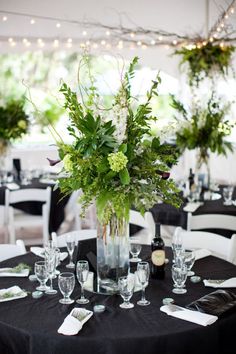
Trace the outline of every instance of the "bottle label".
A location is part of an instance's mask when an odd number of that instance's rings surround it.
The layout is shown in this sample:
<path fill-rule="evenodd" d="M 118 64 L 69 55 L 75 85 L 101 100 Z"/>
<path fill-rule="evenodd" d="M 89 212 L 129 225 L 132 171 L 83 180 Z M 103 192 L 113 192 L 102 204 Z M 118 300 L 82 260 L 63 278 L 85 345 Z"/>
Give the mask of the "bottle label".
<path fill-rule="evenodd" d="M 163 250 L 156 250 L 152 252 L 151 259 L 153 264 L 157 266 L 162 266 L 165 262 L 165 251 Z"/>

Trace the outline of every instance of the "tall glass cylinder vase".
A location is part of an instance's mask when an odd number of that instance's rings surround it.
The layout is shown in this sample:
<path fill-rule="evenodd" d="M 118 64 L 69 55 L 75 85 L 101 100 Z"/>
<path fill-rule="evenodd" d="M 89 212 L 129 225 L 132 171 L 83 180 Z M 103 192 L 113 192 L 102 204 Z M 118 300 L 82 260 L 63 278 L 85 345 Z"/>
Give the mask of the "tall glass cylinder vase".
<path fill-rule="evenodd" d="M 122 276 L 127 275 L 129 271 L 129 240 L 128 225 L 127 221 L 123 218 L 119 218 L 115 215 L 113 215 L 110 220 L 108 224 L 103 225 L 98 223 L 97 230 L 97 265 L 98 287 L 98 292 L 115 293 L 118 291 L 118 278 Z"/>
<path fill-rule="evenodd" d="M 209 155 L 208 151 L 204 149 L 204 150 L 198 149 L 196 155 L 196 167 L 195 174 L 197 181 L 202 180 L 204 187 L 210 190 L 211 179 L 210 170 L 210 164 Z"/>

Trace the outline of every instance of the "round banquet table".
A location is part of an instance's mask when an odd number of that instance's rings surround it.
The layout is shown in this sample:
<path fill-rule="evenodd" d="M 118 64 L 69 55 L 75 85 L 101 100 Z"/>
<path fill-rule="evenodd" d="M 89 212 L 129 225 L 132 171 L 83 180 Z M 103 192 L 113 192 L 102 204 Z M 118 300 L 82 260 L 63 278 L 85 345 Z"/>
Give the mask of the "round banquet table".
<path fill-rule="evenodd" d="M 117 295 L 107 296 L 86 292 L 86 296 L 90 298 L 90 303 L 85 307 L 91 310 L 95 304 L 105 304 L 106 308 L 105 312 L 93 315 L 76 336 L 66 336 L 58 334 L 57 331 L 64 319 L 77 304 L 67 305 L 61 305 L 58 301 L 61 297 L 60 291 L 57 295 L 44 295 L 39 299 L 33 299 L 31 294 L 21 299 L 0 303 L 0 354 L 7 354 L 103 354 L 223 354 L 235 354 L 235 342 L 236 312 L 229 313 L 211 325 L 206 327 L 171 317 L 160 311 L 163 297 L 173 297 L 177 305 L 184 306 L 215 289 L 205 288 L 202 282 L 193 285 L 188 278 L 186 285 L 187 293 L 183 295 L 176 295 L 172 293 L 173 284 L 171 278 L 170 269 L 172 261 L 166 267 L 166 276 L 164 280 L 151 280 L 146 290 L 146 296 L 151 302 L 150 306 L 142 307 L 135 304 L 141 295 L 140 291 L 133 294 L 132 301 L 135 305 L 134 309 L 125 310 L 120 308 L 121 298 Z M 236 276 L 236 266 L 211 256 L 197 261 L 192 269 L 203 278 L 220 279 Z M 22 288 L 30 292 L 35 290 L 37 282 L 31 282 L 26 278 L 8 278 L 2 277 L 0 280 L 1 288 L 7 288 L 14 285 L 18 285 Z M 16 265 L 20 262 L 24 262 L 32 266 L 39 257 L 29 253 L 0 263 L 0 267 Z M 80 294 L 80 288 L 77 283 L 75 289 L 71 297 L 77 299 Z M 147 246 L 142 249 L 142 258 L 147 260 Z M 59 269 L 64 270 L 68 260 L 67 258 L 61 265 Z M 57 281 L 54 279 L 54 286 L 57 287 Z M 235 292 L 235 288 L 230 290 Z"/>
<path fill-rule="evenodd" d="M 186 204 L 186 200 L 184 200 L 182 206 L 178 209 L 170 205 L 163 203 L 154 205 L 150 210 L 152 213 L 155 221 L 161 224 L 165 225 L 180 226 L 186 229 L 187 227 L 187 213 L 183 209 Z M 202 205 L 192 214 L 194 215 L 211 214 L 224 214 L 236 216 L 236 206 L 232 204 L 233 205 L 225 206 L 223 203 L 223 196 L 219 199 L 215 200 L 207 200 L 203 201 L 201 198 Z M 222 235 L 226 237 L 231 238 L 233 232 L 229 230 L 217 229 L 211 229 L 211 231 Z M 236 188 L 234 189 L 232 200 L 236 200 Z M 217 193 L 222 195 L 222 191 L 223 185 L 222 185 Z"/>

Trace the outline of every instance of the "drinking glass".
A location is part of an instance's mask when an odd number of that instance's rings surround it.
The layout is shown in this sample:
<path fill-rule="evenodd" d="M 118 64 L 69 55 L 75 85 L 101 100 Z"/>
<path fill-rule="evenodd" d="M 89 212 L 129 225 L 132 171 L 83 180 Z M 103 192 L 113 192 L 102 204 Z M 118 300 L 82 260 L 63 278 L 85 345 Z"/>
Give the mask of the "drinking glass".
<path fill-rule="evenodd" d="M 46 283 L 48 279 L 48 275 L 47 266 L 45 261 L 37 261 L 39 262 L 35 262 L 34 268 L 34 272 L 36 276 L 38 281 L 40 282 L 40 287 L 39 285 L 36 289 L 40 291 L 45 291 L 49 289 L 47 285 L 46 287 Z"/>
<path fill-rule="evenodd" d="M 44 293 L 51 295 L 53 295 L 57 293 L 57 290 L 55 289 L 53 289 L 52 280 L 55 272 L 56 264 L 56 256 L 55 252 L 50 252 L 49 254 L 45 254 L 45 260 L 47 268 L 48 274 L 50 281 L 50 288 Z"/>
<path fill-rule="evenodd" d="M 85 260 L 81 260 L 77 262 L 76 270 L 77 278 L 81 286 L 81 297 L 75 301 L 80 304 L 85 304 L 89 303 L 89 300 L 84 297 L 84 284 L 86 281 L 88 277 L 89 271 L 89 265 L 87 261 Z"/>
<path fill-rule="evenodd" d="M 232 198 L 234 187 L 232 186 L 226 186 L 228 187 L 224 187 L 223 190 L 224 205 L 232 205 Z"/>
<path fill-rule="evenodd" d="M 75 239 L 74 235 L 70 234 L 66 236 L 66 242 L 67 248 L 69 255 L 69 264 L 66 265 L 66 268 L 74 269 L 75 267 L 75 265 L 72 260 L 73 255 L 75 247 Z"/>
<path fill-rule="evenodd" d="M 132 239 L 130 242 L 130 252 L 132 256 L 133 257 L 128 260 L 131 262 L 138 262 L 142 261 L 142 259 L 138 257 L 141 251 L 142 246 L 141 245 L 139 242 L 139 240 Z"/>
<path fill-rule="evenodd" d="M 129 309 L 134 307 L 134 304 L 129 301 L 131 298 L 133 294 L 135 283 L 135 278 L 133 274 L 129 274 L 128 276 L 124 276 L 119 278 L 118 280 L 118 284 L 119 292 L 124 301 L 123 303 L 119 305 L 120 307 L 125 309 Z"/>
<path fill-rule="evenodd" d="M 187 270 L 187 276 L 193 276 L 195 273 L 192 271 L 191 270 L 194 264 L 195 260 L 195 252 L 190 250 L 185 250 L 183 253 L 183 258 L 185 266 L 186 264 Z"/>
<path fill-rule="evenodd" d="M 70 298 L 71 293 L 73 292 L 75 284 L 75 278 L 74 274 L 69 272 L 64 272 L 66 273 L 61 273 L 58 278 L 58 285 L 61 292 L 63 296 L 63 299 L 60 299 L 59 302 L 63 304 L 70 304 L 74 303 L 74 300 Z"/>
<path fill-rule="evenodd" d="M 180 265 L 182 266 L 174 264 L 172 267 L 172 278 L 174 282 L 174 288 L 172 291 L 173 293 L 178 294 L 183 294 L 187 292 L 187 290 L 183 288 L 187 278 L 187 268 L 184 264 Z"/>
<path fill-rule="evenodd" d="M 138 301 L 137 304 L 142 306 L 146 306 L 150 304 L 150 301 L 146 300 L 145 295 L 145 288 L 148 284 L 150 270 L 148 262 L 139 262 L 137 265 L 137 275 L 142 287 L 142 295 L 141 300 Z"/>
<path fill-rule="evenodd" d="M 181 231 L 180 233 L 177 227 L 172 238 L 172 244 L 173 258 L 173 262 L 175 262 L 177 258 L 181 257 L 181 255 L 183 251 L 183 242 L 181 234 Z"/>
<path fill-rule="evenodd" d="M 55 277 L 60 274 L 60 271 L 56 269 L 60 264 L 60 250 L 59 248 L 55 248 L 55 253 L 56 261 L 55 270 L 53 278 L 57 278 Z"/>

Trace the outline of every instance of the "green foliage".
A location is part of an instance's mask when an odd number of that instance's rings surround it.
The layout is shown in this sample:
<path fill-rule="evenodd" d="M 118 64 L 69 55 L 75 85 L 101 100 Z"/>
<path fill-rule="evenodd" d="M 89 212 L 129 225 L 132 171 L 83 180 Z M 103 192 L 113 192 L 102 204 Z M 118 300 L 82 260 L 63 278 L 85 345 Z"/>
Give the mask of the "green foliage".
<path fill-rule="evenodd" d="M 15 100 L 11 99 L 4 106 L 0 106 L 0 139 L 3 141 L 9 142 L 18 138 L 22 137 L 22 135 L 26 133 L 28 129 L 29 125 L 29 118 L 26 114 L 24 110 L 24 99 L 19 100 Z"/>
<path fill-rule="evenodd" d="M 216 98 L 214 92 L 207 103 L 206 107 L 201 107 L 200 104 L 194 106 L 191 113 L 189 114 L 186 109 L 180 101 L 176 100 L 174 96 L 172 96 L 173 103 L 172 106 L 179 112 L 183 119 L 183 123 L 176 134 L 176 143 L 180 150 L 190 149 L 190 150 L 198 148 L 200 149 L 200 159 L 205 162 L 208 156 L 208 151 L 214 152 L 220 154 L 226 155 L 228 150 L 233 151 L 233 147 L 231 143 L 225 140 L 226 137 L 230 135 L 232 128 L 234 124 L 227 119 L 226 115 L 230 108 L 230 104 L 222 106 L 220 100 Z"/>
<path fill-rule="evenodd" d="M 67 145 L 63 143 L 58 143 L 60 156 L 65 162 L 59 182 L 60 187 L 65 194 L 81 188 L 83 192 L 81 200 L 84 211 L 96 199 L 97 214 L 100 221 L 106 224 L 115 213 L 118 218 L 129 218 L 129 210 L 133 207 L 143 213 L 160 200 L 179 206 L 180 202 L 177 188 L 171 179 L 162 179 L 162 172 L 169 172 L 169 166 L 174 164 L 177 159 L 176 150 L 165 144 L 161 144 L 159 138 L 151 136 L 149 124 L 151 119 L 157 118 L 151 116 L 150 102 L 153 96 L 158 94 L 157 90 L 160 82 L 159 75 L 153 83 L 144 103 L 137 105 L 137 101 L 131 96 L 131 80 L 134 76 L 138 59 L 134 58 L 123 78 L 118 93 L 114 96 L 112 106 L 108 109 L 103 109 L 97 101 L 100 98 L 94 85 L 95 81 L 92 77 L 92 89 L 80 90 L 80 97 L 65 84 L 62 85 L 61 90 L 65 98 L 65 107 L 68 111 L 71 123 L 67 128 L 74 141 L 72 145 Z M 87 92 L 88 98 L 81 96 L 81 92 Z M 135 109 L 132 107 L 135 100 Z M 80 89 L 83 86 L 79 82 Z M 87 59 L 85 64 L 89 65 Z"/>
<path fill-rule="evenodd" d="M 230 66 L 231 62 L 232 55 L 235 50 L 235 46 L 222 46 L 208 42 L 207 44 L 200 47 L 196 46 L 191 49 L 184 47 L 178 50 L 176 50 L 174 54 L 181 55 L 182 57 L 180 65 L 187 63 L 188 65 L 188 74 L 190 85 L 194 84 L 198 85 L 201 80 L 205 77 L 209 77 L 217 72 L 218 72 L 224 76 L 228 75 L 228 70 Z"/>

